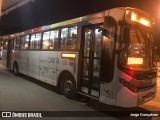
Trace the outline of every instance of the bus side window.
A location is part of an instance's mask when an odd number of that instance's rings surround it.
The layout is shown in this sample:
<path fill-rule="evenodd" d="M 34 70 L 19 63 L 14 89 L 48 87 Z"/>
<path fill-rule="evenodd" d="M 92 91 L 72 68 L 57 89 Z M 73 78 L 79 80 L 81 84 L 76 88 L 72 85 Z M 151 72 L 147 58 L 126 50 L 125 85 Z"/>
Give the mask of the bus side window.
<path fill-rule="evenodd" d="M 39 34 L 36 34 L 34 44 L 36 46 L 33 48 L 37 50 L 40 49 L 40 45 L 41 37 L 41 33 L 37 33 Z"/>
<path fill-rule="evenodd" d="M 62 29 L 61 32 L 60 47 L 61 50 L 71 50 L 76 49 L 77 44 L 76 46 L 77 42 L 77 26 L 72 26 L 74 27 L 64 28 Z"/>
<path fill-rule="evenodd" d="M 60 45 L 60 49 L 62 50 L 66 50 L 67 48 L 68 34 L 68 28 L 64 28 L 61 30 L 61 34 Z"/>
<path fill-rule="evenodd" d="M 28 47 L 29 35 L 28 35 L 21 37 L 20 41 L 21 39 L 20 48 L 21 49 L 28 49 Z"/>
<path fill-rule="evenodd" d="M 24 49 L 24 36 L 20 38 L 20 42 L 21 40 L 20 45 L 20 49 Z"/>
<path fill-rule="evenodd" d="M 29 47 L 32 51 L 34 48 L 34 44 L 35 38 L 35 34 L 32 34 L 31 36 L 30 43 L 30 47 Z"/>
<path fill-rule="evenodd" d="M 41 44 L 41 33 L 36 33 L 38 34 L 33 34 L 31 35 L 30 44 L 29 48 L 32 50 L 39 50 L 41 47 L 40 48 Z"/>
<path fill-rule="evenodd" d="M 42 45 L 42 49 L 45 49 L 43 50 L 48 49 L 49 49 L 50 44 L 49 46 L 50 43 L 49 42 L 50 31 L 46 31 L 48 32 L 44 32 L 43 35 L 42 41 L 43 39 Z"/>
<path fill-rule="evenodd" d="M 25 36 L 25 38 L 24 49 L 28 49 L 29 39 L 29 35 Z"/>
<path fill-rule="evenodd" d="M 8 42 L 6 38 L 3 42 L 3 49 L 6 50 L 7 50 L 8 46 Z"/>
<path fill-rule="evenodd" d="M 52 32 L 51 30 L 50 37 L 50 49 L 59 49 L 59 41 L 58 40 L 59 30 L 53 30 Z"/>
<path fill-rule="evenodd" d="M 19 49 L 20 43 L 20 38 L 19 37 L 15 39 L 15 49 Z"/>
<path fill-rule="evenodd" d="M 67 45 L 68 49 L 76 49 L 77 43 L 77 26 L 76 26 L 69 28 L 69 37 Z"/>

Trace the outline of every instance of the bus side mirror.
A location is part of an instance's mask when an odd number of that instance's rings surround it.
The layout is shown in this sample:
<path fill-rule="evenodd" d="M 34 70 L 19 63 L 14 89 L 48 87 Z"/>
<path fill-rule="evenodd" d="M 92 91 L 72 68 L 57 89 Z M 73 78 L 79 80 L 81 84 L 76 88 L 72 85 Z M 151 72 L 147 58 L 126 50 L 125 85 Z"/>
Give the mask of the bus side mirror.
<path fill-rule="evenodd" d="M 105 16 L 104 19 L 104 24 L 103 22 L 104 29 L 102 31 L 102 35 L 107 37 L 110 38 L 111 34 L 115 34 L 116 32 L 116 22 L 114 18 L 110 16 Z"/>
<path fill-rule="evenodd" d="M 107 30 L 103 29 L 102 31 L 102 35 L 108 37 L 108 33 Z"/>
<path fill-rule="evenodd" d="M 100 29 L 99 27 L 98 32 L 102 31 L 102 35 L 108 37 L 109 37 L 109 33 L 110 34 L 108 30 L 101 28 Z"/>

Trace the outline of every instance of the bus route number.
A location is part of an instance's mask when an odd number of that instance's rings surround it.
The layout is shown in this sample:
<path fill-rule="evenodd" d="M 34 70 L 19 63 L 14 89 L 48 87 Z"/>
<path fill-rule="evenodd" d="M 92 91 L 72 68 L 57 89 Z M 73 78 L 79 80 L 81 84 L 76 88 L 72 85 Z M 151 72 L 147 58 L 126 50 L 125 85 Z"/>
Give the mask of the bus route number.
<path fill-rule="evenodd" d="M 48 57 L 48 63 L 55 63 L 59 64 L 59 59 L 57 58 Z"/>

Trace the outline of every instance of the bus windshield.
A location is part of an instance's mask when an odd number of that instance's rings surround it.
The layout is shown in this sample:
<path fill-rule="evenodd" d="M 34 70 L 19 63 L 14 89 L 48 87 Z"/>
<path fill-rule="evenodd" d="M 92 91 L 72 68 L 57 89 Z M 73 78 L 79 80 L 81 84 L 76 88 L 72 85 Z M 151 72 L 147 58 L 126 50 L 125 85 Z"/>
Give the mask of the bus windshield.
<path fill-rule="evenodd" d="M 130 25 L 129 30 L 129 40 L 126 44 L 125 42 L 125 46 L 120 55 L 121 59 L 120 60 L 122 64 L 123 62 L 124 67 L 135 70 L 141 70 L 146 71 L 151 69 L 155 69 L 156 67 L 154 56 L 153 43 L 152 45 L 153 40 L 153 36 L 149 29 L 145 27 L 141 27 L 137 25 Z M 124 32 L 123 36 L 127 36 Z"/>

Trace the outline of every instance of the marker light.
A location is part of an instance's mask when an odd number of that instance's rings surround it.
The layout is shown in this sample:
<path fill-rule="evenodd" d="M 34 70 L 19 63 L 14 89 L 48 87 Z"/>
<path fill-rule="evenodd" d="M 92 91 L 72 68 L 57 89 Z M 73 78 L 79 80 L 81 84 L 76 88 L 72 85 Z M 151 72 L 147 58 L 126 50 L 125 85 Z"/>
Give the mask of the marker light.
<path fill-rule="evenodd" d="M 142 23 L 144 25 L 149 26 L 149 21 L 145 20 L 147 19 L 140 18 L 140 23 Z"/>
<path fill-rule="evenodd" d="M 150 22 L 144 18 L 141 18 L 141 16 L 139 16 L 134 13 L 132 13 L 131 16 L 131 21 L 135 21 L 149 27 L 150 26 Z"/>
<path fill-rule="evenodd" d="M 128 59 L 127 64 L 130 65 L 139 64 L 143 64 L 143 58 L 130 57 L 128 57 Z"/>
<path fill-rule="evenodd" d="M 62 53 L 61 56 L 63 58 L 74 58 L 75 59 L 76 58 L 76 54 L 74 53 Z"/>
<path fill-rule="evenodd" d="M 137 21 L 137 15 L 133 13 L 131 15 L 131 20 L 133 21 Z"/>
<path fill-rule="evenodd" d="M 136 22 L 137 22 L 146 26 L 151 27 L 152 25 L 152 23 L 154 23 L 152 19 L 153 18 L 148 17 L 150 16 L 145 16 L 147 15 L 143 13 L 143 12 L 131 10 L 126 10 L 125 15 L 125 20 Z"/>

